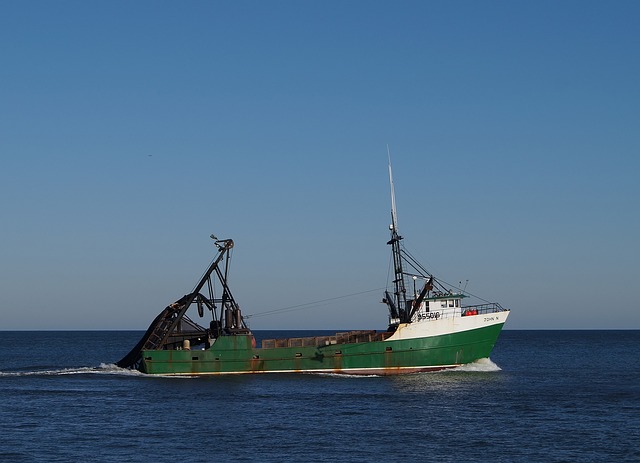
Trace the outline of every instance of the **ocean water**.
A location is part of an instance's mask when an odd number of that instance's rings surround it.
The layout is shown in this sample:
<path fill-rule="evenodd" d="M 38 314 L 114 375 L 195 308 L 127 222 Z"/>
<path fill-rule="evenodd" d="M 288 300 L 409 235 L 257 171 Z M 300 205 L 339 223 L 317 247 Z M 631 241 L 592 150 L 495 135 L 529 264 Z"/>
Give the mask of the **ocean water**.
<path fill-rule="evenodd" d="M 503 331 L 490 359 L 449 371 L 392 377 L 276 374 L 197 378 L 149 377 L 112 366 L 140 339 L 142 332 L 0 332 L 0 462 L 151 462 L 280 461 L 347 462 L 392 461 L 485 462 L 640 462 L 640 370 L 637 351 L 640 345 L 640 331 Z M 256 332 L 257 337 L 274 337 L 274 332 Z M 281 332 L 282 337 L 302 333 Z"/>

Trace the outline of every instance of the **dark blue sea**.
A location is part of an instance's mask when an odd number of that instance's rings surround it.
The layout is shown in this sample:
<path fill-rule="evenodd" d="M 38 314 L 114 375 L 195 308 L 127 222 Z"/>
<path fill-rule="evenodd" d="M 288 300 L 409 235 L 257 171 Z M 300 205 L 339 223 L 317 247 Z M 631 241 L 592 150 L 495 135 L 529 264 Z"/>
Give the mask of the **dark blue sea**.
<path fill-rule="evenodd" d="M 286 461 L 339 462 L 402 461 L 475 462 L 640 462 L 640 368 L 638 362 L 640 331 L 503 331 L 490 359 L 450 371 L 391 377 L 363 377 L 282 374 L 195 378 L 149 377 L 112 366 L 140 339 L 142 332 L 0 332 L 0 462 L 139 462 Z M 298 332 L 256 332 L 258 338 L 307 334 Z"/>

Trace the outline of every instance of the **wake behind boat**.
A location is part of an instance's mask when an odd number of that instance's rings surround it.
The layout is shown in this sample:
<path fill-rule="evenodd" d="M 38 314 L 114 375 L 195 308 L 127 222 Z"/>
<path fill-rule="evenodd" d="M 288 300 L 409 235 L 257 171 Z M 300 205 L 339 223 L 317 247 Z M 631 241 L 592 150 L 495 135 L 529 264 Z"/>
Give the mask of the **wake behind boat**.
<path fill-rule="evenodd" d="M 496 303 L 463 306 L 465 294 L 449 289 L 406 252 L 401 244 L 403 238 L 398 233 L 393 178 L 389 162 L 389 174 L 391 189 L 391 238 L 387 244 L 391 246 L 394 265 L 393 293 L 385 290 L 383 300 L 389 311 L 389 324 L 386 331 L 365 330 L 336 333 L 332 336 L 322 336 L 263 340 L 259 348 L 227 283 L 229 264 L 234 243 L 231 239 L 219 240 L 212 234 L 218 253 L 192 292 L 166 307 L 153 321 L 139 343 L 116 364 L 120 367 L 136 369 L 146 374 L 177 375 L 206 375 L 256 373 L 329 373 L 367 375 L 388 375 L 440 370 L 464 365 L 489 356 L 510 312 Z M 212 318 L 207 329 L 187 316 L 187 311 L 195 305 L 200 318 L 204 317 L 206 308 Z M 407 297 L 407 282 L 421 280 L 422 289 Z"/>

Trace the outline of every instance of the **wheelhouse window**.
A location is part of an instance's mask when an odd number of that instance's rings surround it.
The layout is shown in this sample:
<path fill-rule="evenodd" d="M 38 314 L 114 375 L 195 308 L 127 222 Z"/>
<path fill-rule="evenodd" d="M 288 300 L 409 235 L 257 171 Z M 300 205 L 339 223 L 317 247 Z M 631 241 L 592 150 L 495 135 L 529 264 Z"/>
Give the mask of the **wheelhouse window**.
<path fill-rule="evenodd" d="M 454 307 L 454 300 L 449 300 L 448 302 L 448 306 L 450 307 Z"/>

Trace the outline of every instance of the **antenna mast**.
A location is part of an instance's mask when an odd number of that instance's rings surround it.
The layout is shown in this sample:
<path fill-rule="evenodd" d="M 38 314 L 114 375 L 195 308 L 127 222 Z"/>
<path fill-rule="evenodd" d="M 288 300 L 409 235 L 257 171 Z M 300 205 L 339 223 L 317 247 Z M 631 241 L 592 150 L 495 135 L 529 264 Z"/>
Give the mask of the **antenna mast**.
<path fill-rule="evenodd" d="M 392 207 L 391 211 L 392 219 L 391 230 L 397 232 L 397 216 L 395 198 L 394 183 L 393 183 L 391 162 L 389 146 L 387 144 L 388 158 L 388 166 L 390 183 L 391 199 L 391 207 Z"/>
<path fill-rule="evenodd" d="M 405 323 L 409 321 L 407 315 L 406 290 L 404 282 L 404 274 L 402 266 L 402 259 L 401 255 L 400 242 L 403 238 L 398 233 L 395 197 L 389 146 L 387 145 L 389 164 L 388 163 L 391 194 L 391 212 L 392 222 L 390 226 L 391 238 L 387 244 L 392 245 L 392 252 L 394 263 L 394 302 L 388 301 L 392 318 L 398 318 L 400 323 Z"/>

